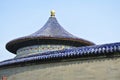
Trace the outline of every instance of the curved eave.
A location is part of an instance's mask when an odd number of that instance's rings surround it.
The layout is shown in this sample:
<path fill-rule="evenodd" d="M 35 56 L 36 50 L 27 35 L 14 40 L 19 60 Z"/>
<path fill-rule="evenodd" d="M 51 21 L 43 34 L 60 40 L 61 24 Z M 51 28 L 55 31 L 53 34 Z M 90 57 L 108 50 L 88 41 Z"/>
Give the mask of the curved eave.
<path fill-rule="evenodd" d="M 42 36 L 38 37 L 32 37 L 28 36 L 30 37 L 24 37 L 13 40 L 7 43 L 6 48 L 7 50 L 15 54 L 16 54 L 16 52 L 19 48 L 33 45 L 46 44 L 53 44 L 66 45 L 79 47 L 82 46 L 86 46 L 95 45 L 95 44 L 89 41 L 83 39 L 77 38 L 68 38 L 54 37 L 46 37 Z"/>
<path fill-rule="evenodd" d="M 13 40 L 7 43 L 6 48 L 9 51 L 15 54 L 16 54 L 16 52 L 19 48 L 33 45 L 46 44 L 53 44 L 66 45 L 73 46 L 77 47 L 84 46 L 94 45 L 95 44 L 91 42 L 77 37 L 73 35 L 68 32 L 60 25 L 55 17 L 49 17 L 48 21 L 46 23 L 41 29 L 34 33 L 28 36 L 27 36 Z"/>
<path fill-rule="evenodd" d="M 56 61 L 60 60 L 58 61 L 65 59 L 65 60 L 69 59 L 67 60 L 72 59 L 77 59 L 77 58 L 81 59 L 85 58 L 86 59 L 92 59 L 93 57 L 95 58 L 99 58 L 100 56 L 100 58 L 104 57 L 104 58 L 108 57 L 106 58 L 116 57 L 120 57 L 120 43 L 110 43 L 112 44 L 97 45 L 93 46 L 89 46 L 76 48 L 63 50 L 57 51 L 48 52 L 40 54 L 33 55 L 25 57 L 13 59 L 8 60 L 1 62 L 0 63 L 0 67 L 5 67 L 6 65 L 6 67 L 14 65 L 29 63 L 32 63 L 30 62 L 34 63 L 38 62 L 41 63 L 45 63 L 51 61 Z"/>

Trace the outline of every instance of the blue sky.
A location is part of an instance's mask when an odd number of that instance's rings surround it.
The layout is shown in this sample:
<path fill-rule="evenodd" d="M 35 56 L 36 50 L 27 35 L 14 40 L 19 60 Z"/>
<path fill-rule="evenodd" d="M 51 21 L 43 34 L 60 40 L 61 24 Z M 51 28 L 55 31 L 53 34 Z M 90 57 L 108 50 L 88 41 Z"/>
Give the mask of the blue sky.
<path fill-rule="evenodd" d="M 50 10 L 54 9 L 56 12 L 56 17 L 59 22 L 66 30 L 74 35 L 91 41 L 97 44 L 102 44 L 109 43 L 120 42 L 120 0 L 58 0 L 60 1 L 56 0 L 0 0 L 0 46 L 0 61 L 2 61 L 8 59 L 13 58 L 15 55 L 7 51 L 5 48 L 6 43 L 13 39 L 31 34 L 39 29 L 45 24 L 48 19 L 50 15 Z"/>

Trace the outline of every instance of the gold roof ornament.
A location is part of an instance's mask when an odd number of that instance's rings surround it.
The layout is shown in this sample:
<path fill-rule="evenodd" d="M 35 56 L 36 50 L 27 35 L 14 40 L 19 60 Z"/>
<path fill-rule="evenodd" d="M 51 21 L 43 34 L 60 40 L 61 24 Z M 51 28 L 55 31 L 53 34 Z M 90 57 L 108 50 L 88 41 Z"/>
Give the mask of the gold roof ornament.
<path fill-rule="evenodd" d="M 53 10 L 51 10 L 51 17 L 55 17 L 55 11 Z"/>

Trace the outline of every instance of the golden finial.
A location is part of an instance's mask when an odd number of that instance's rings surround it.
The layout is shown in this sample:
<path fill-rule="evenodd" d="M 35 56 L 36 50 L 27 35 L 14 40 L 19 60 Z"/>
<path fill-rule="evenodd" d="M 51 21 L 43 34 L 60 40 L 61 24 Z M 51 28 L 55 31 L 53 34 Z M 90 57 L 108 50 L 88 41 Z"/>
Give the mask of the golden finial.
<path fill-rule="evenodd" d="M 55 11 L 53 10 L 51 10 L 51 17 L 55 17 Z"/>

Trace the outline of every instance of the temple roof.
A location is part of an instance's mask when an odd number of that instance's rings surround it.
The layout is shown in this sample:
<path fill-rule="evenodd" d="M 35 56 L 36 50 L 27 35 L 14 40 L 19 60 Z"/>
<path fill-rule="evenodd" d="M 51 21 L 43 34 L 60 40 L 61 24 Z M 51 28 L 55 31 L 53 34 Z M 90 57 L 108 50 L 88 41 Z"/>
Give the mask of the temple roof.
<path fill-rule="evenodd" d="M 35 37 L 33 36 L 38 37 L 36 36 L 40 37 L 38 36 L 49 37 L 62 38 L 79 38 L 73 35 L 68 32 L 60 25 L 55 17 L 50 17 L 46 23 L 41 29 L 34 33 L 29 36 L 31 36 Z"/>
<path fill-rule="evenodd" d="M 93 45 L 95 44 L 91 42 L 77 37 L 71 34 L 64 29 L 58 22 L 55 16 L 55 12 L 53 11 L 51 11 L 51 15 L 46 23 L 41 29 L 34 33 L 30 35 L 23 37 L 15 39 L 7 43 L 6 48 L 9 51 L 15 54 L 16 54 L 16 51 L 20 48 L 28 46 L 40 44 L 40 45 L 43 44 L 54 44 L 67 45 L 79 47 L 82 46 L 86 46 Z"/>
<path fill-rule="evenodd" d="M 6 65 L 6 67 L 18 65 L 24 64 L 25 65 L 26 63 L 30 63 L 30 65 L 33 63 L 45 63 L 50 62 L 54 62 L 58 61 L 56 62 L 67 60 L 75 60 L 73 59 L 78 60 L 76 59 L 85 60 L 94 59 L 109 58 L 120 57 L 120 42 L 118 43 L 114 43 L 108 44 L 98 45 L 88 46 L 75 48 L 62 50 L 56 51 L 44 52 L 46 53 L 32 55 L 24 57 L 11 59 L 0 62 L 0 67 L 5 67 Z"/>

